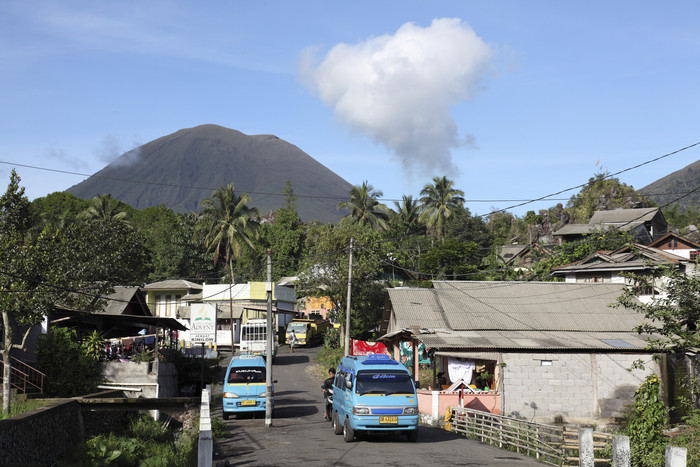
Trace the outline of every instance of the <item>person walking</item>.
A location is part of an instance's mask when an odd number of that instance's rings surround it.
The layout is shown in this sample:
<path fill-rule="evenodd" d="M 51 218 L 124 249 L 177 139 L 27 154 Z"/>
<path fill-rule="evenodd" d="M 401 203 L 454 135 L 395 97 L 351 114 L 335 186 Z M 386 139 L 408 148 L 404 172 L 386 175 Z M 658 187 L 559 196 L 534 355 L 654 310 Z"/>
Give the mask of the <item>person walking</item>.
<path fill-rule="evenodd" d="M 296 342 L 296 336 L 294 330 L 293 330 L 288 334 L 288 338 L 290 349 L 290 353 L 294 353 L 294 349 Z"/>

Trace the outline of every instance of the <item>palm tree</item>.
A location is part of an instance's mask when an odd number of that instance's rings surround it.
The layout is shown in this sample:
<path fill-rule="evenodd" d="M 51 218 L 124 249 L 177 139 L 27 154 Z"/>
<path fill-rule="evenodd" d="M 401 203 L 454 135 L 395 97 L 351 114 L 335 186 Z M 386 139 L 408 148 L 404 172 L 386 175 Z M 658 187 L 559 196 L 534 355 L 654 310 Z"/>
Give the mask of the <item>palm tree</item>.
<path fill-rule="evenodd" d="M 233 261 L 240 257 L 241 249 L 244 244 L 254 248 L 253 240 L 258 238 L 259 219 L 262 213 L 256 208 L 247 207 L 250 197 L 246 194 L 236 194 L 232 183 L 215 190 L 210 198 L 203 199 L 199 205 L 203 207 L 196 225 L 196 234 L 204 240 L 208 252 L 213 252 L 214 266 L 221 257 L 227 262 L 231 276 L 231 283 L 234 283 L 233 266 Z"/>
<path fill-rule="evenodd" d="M 418 201 L 413 199 L 412 195 L 403 195 L 401 202 L 397 201 L 394 201 L 396 208 L 394 219 L 396 224 L 402 228 L 407 233 L 411 233 L 418 224 L 421 210 Z"/>
<path fill-rule="evenodd" d="M 387 229 L 390 210 L 376 199 L 384 195 L 381 191 L 375 191 L 373 187 L 364 181 L 361 186 L 354 186 L 350 192 L 350 201 L 343 201 L 338 204 L 337 210 L 347 209 L 351 212 L 343 218 L 351 222 L 364 226 L 370 226 L 381 229 Z"/>
<path fill-rule="evenodd" d="M 454 188 L 454 180 L 448 180 L 444 175 L 443 177 L 433 177 L 433 184 L 426 184 L 421 192 L 421 196 L 420 200 L 422 209 L 420 219 L 426 223 L 429 228 L 434 228 L 434 234 L 444 243 L 445 223 L 455 210 L 462 207 L 464 202 L 464 192 Z"/>
<path fill-rule="evenodd" d="M 106 221 L 104 222 L 115 221 L 122 222 L 129 224 L 126 219 L 127 215 L 126 211 L 122 210 L 120 201 L 113 198 L 111 194 L 107 193 L 108 194 L 99 194 L 90 200 L 91 206 L 81 213 L 79 217 L 89 222 L 92 221 Z"/>

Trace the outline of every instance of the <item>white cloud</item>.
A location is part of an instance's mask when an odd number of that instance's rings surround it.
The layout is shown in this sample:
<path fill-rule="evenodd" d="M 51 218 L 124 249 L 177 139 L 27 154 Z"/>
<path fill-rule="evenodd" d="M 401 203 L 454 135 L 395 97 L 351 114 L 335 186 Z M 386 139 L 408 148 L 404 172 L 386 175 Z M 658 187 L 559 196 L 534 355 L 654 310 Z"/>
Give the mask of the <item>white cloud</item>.
<path fill-rule="evenodd" d="M 492 49 L 461 19 L 434 19 L 429 27 L 423 28 L 411 23 L 404 24 L 394 34 L 371 38 L 353 45 L 339 44 L 332 48 L 319 63 L 314 63 L 314 52 L 308 48 L 302 60 L 302 77 L 324 104 L 333 108 L 340 121 L 351 128 L 364 133 L 375 142 L 382 144 L 395 154 L 407 174 L 411 174 L 414 170 L 423 170 L 456 173 L 450 151 L 473 137 L 458 135 L 457 125 L 450 114 L 450 106 L 474 97 L 483 81 L 492 71 L 491 65 Z"/>

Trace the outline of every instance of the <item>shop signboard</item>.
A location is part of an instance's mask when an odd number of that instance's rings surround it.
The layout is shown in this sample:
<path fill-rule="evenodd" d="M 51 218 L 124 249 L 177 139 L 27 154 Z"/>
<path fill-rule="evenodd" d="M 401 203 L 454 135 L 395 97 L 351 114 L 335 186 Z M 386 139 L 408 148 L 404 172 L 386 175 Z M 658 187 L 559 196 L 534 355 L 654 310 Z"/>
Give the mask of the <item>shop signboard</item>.
<path fill-rule="evenodd" d="M 209 304 L 192 305 L 192 310 L 190 320 L 190 342 L 195 343 L 214 343 L 216 334 L 216 306 Z"/>

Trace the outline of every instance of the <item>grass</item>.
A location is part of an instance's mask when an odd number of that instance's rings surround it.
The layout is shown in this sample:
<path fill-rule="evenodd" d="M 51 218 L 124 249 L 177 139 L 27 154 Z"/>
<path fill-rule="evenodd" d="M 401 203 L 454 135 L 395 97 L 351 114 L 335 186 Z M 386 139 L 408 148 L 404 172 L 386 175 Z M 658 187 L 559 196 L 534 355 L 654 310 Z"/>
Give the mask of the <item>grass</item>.
<path fill-rule="evenodd" d="M 2 420 L 26 413 L 47 405 L 50 404 L 50 401 L 39 399 L 26 399 L 23 397 L 14 397 L 11 401 L 11 410 L 9 414 L 5 412 L 0 412 L 0 420 Z"/>

